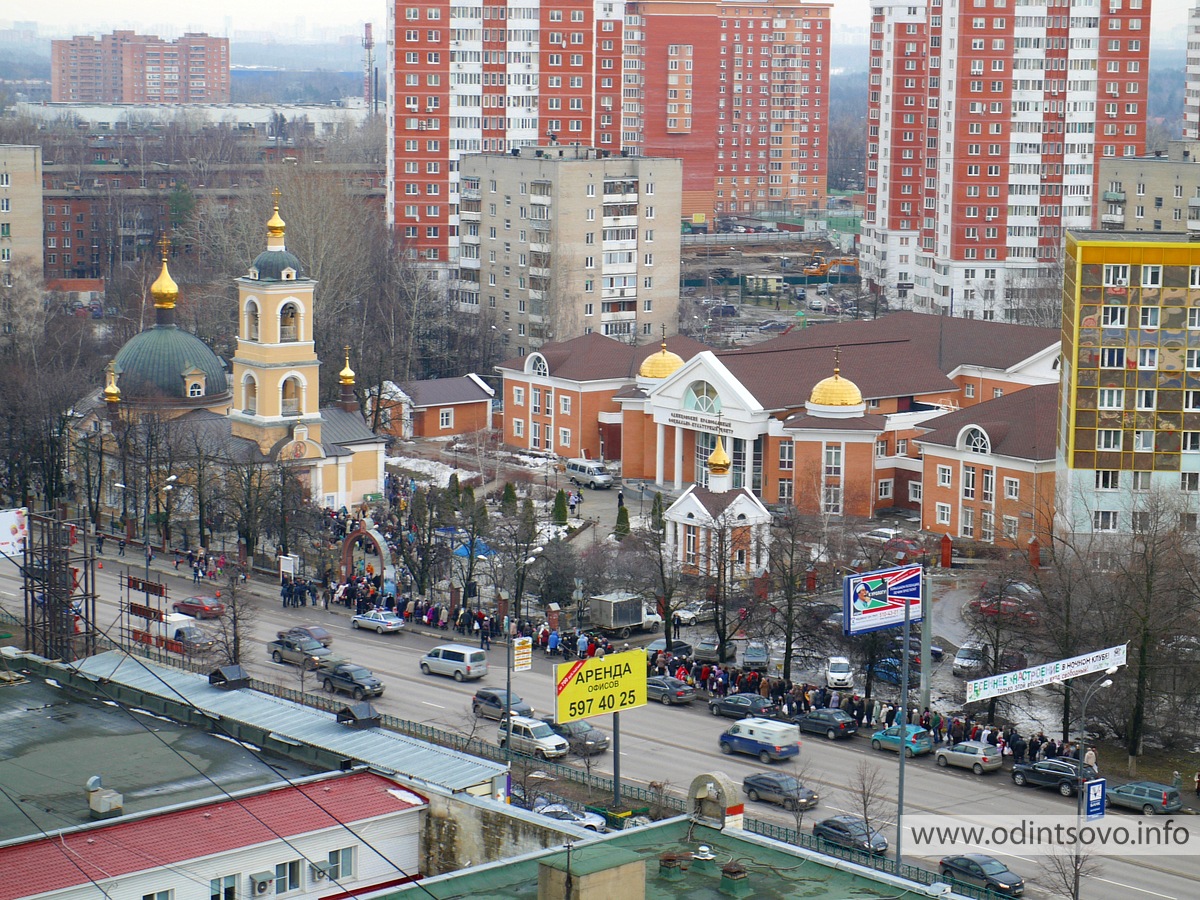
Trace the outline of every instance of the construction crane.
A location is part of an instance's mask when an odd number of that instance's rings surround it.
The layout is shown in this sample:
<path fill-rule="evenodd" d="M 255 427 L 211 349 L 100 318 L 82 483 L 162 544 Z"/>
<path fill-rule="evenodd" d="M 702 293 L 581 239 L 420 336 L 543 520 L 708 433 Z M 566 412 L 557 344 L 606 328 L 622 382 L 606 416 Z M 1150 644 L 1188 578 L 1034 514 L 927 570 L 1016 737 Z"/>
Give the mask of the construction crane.
<path fill-rule="evenodd" d="M 363 98 L 369 115 L 373 115 L 375 111 L 375 92 L 373 79 L 374 69 L 374 44 L 372 29 L 372 24 L 368 22 L 364 26 L 364 33 L 362 44 L 364 51 L 364 67 Z"/>

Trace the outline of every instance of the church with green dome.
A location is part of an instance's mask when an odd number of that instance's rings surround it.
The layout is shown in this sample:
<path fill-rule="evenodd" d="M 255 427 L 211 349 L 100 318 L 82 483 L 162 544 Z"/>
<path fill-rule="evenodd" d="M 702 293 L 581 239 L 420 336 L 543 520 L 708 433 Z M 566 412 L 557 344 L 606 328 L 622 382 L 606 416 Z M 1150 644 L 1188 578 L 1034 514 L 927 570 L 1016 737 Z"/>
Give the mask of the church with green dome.
<path fill-rule="evenodd" d="M 238 291 L 238 336 L 233 357 L 227 361 L 175 321 L 180 291 L 169 270 L 167 241 L 162 241 L 162 270 L 150 289 L 155 311 L 155 323 L 126 342 L 106 368 L 106 382 L 75 407 L 72 469 L 104 523 L 122 521 L 129 538 L 149 530 L 148 541 L 163 546 L 187 542 L 172 540 L 171 528 L 197 536 L 201 521 L 211 521 L 231 483 L 251 473 L 265 485 L 267 473 L 278 483 L 286 479 L 296 488 L 291 495 L 327 508 L 352 508 L 383 489 L 385 438 L 372 432 L 360 410 L 347 347 L 335 404 L 319 406 L 319 371 L 313 332 L 316 282 L 306 276 L 301 261 L 285 247 L 286 226 L 279 212 L 278 193 L 273 214 L 266 226 L 266 246 L 236 283 Z"/>

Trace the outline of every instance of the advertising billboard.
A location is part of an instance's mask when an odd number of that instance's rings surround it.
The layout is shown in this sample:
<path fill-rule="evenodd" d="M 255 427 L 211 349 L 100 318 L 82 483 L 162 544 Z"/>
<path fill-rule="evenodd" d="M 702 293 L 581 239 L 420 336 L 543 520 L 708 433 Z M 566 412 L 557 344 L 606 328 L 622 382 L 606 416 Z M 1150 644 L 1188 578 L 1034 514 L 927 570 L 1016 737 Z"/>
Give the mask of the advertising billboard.
<path fill-rule="evenodd" d="M 568 722 L 646 705 L 647 662 L 645 651 L 635 650 L 614 654 L 609 654 L 602 658 L 591 658 L 558 664 L 555 668 L 556 718 L 559 723 Z"/>
<path fill-rule="evenodd" d="M 845 576 L 843 590 L 844 633 L 850 635 L 866 633 L 903 624 L 905 617 L 905 605 L 910 606 L 910 623 L 919 623 L 923 616 L 923 569 L 921 565 L 910 565 Z"/>

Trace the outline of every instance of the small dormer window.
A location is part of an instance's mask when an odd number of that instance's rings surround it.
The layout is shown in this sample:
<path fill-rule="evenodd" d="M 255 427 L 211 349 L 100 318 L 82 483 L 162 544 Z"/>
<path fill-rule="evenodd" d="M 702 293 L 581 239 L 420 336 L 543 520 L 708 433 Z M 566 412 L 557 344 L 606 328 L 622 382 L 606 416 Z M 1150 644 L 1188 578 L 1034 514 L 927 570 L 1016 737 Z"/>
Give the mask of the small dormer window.
<path fill-rule="evenodd" d="M 287 281 L 291 281 L 296 279 L 297 273 L 294 268 L 286 268 L 282 271 L 281 276 L 282 280 Z"/>
<path fill-rule="evenodd" d="M 976 428 L 972 428 L 965 434 L 964 445 L 965 449 L 971 452 L 983 454 L 989 453 L 990 447 L 988 439 L 985 433 L 980 429 Z"/>
<path fill-rule="evenodd" d="M 195 381 L 189 386 L 188 393 L 189 397 L 194 398 L 198 398 L 203 396 L 203 386 L 199 381 Z"/>
<path fill-rule="evenodd" d="M 255 267 L 252 266 L 248 271 L 248 277 L 253 280 L 259 280 L 259 270 Z"/>

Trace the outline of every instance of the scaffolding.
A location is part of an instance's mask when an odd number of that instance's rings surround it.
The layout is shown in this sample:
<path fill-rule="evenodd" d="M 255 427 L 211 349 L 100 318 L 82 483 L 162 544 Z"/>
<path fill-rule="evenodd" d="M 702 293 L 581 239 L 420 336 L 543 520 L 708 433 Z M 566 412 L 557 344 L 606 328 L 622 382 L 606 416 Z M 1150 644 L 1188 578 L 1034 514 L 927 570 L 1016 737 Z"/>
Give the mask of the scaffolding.
<path fill-rule="evenodd" d="M 78 519 L 68 519 L 61 513 L 31 514 L 21 567 L 24 599 L 26 648 L 44 658 L 68 662 L 95 654 L 97 645 L 95 557 L 85 522 Z"/>

